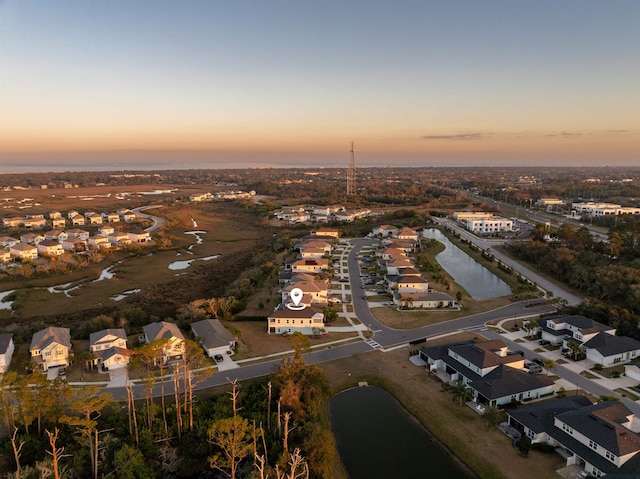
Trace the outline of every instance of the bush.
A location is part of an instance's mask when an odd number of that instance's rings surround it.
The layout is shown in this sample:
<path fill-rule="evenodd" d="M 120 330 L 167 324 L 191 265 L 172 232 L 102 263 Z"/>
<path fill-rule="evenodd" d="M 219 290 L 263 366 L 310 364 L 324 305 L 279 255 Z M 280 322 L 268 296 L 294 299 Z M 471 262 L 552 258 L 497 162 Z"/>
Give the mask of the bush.
<path fill-rule="evenodd" d="M 599 363 L 596 363 L 594 366 L 594 370 L 599 371 L 601 371 L 603 369 L 603 365 Z"/>

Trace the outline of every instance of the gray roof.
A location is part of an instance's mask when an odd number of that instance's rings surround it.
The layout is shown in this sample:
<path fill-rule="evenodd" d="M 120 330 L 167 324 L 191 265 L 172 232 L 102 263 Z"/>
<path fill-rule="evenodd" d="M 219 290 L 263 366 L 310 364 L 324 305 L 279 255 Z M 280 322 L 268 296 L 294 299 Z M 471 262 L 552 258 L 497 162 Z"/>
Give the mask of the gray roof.
<path fill-rule="evenodd" d="M 583 396 L 575 396 L 575 395 L 548 401 L 542 402 L 532 406 L 509 411 L 509 416 L 536 433 L 553 430 L 554 424 L 554 420 L 557 415 L 568 411 L 575 410 L 588 406 L 592 404 L 589 399 Z"/>
<path fill-rule="evenodd" d="M 37 349 L 41 350 L 54 342 L 69 348 L 71 347 L 70 336 L 70 328 L 50 327 L 33 334 L 30 350 Z"/>
<path fill-rule="evenodd" d="M 582 345 L 587 348 L 596 350 L 605 357 L 632 351 L 640 350 L 640 341 L 624 336 L 617 336 L 602 332 L 601 332 L 586 342 Z"/>
<path fill-rule="evenodd" d="M 235 339 L 232 334 L 223 326 L 219 320 L 212 319 L 208 319 L 192 323 L 191 327 L 195 335 L 200 338 L 202 343 L 206 349 L 210 349 L 227 346 L 236 340 Z"/>
<path fill-rule="evenodd" d="M 554 380 L 544 375 L 533 375 L 521 370 L 502 365 L 480 379 L 472 381 L 469 386 L 474 389 L 480 394 L 489 400 L 499 399 L 504 397 L 538 389 L 552 385 Z"/>
<path fill-rule="evenodd" d="M 156 322 L 148 324 L 143 327 L 143 331 L 146 337 L 149 342 L 159 339 L 168 339 L 175 337 L 184 340 L 184 337 L 176 324 L 163 321 L 161 322 Z"/>
<path fill-rule="evenodd" d="M 118 328 L 120 329 L 107 329 L 96 332 L 90 334 L 89 341 L 90 345 L 98 344 L 105 338 L 110 335 L 114 336 L 121 339 L 128 340 L 124 329 Z"/>
<path fill-rule="evenodd" d="M 6 353 L 10 343 L 12 340 L 12 334 L 0 334 L 0 354 L 4 354 Z"/>

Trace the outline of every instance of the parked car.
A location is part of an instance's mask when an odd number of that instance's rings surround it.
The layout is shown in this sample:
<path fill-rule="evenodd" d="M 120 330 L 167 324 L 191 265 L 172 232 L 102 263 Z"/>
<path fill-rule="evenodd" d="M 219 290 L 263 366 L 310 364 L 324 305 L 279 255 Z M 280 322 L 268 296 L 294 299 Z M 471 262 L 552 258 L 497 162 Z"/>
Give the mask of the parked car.
<path fill-rule="evenodd" d="M 544 346 L 544 345 L 548 345 L 552 343 L 548 340 L 547 340 L 542 339 L 538 341 L 538 344 Z"/>
<path fill-rule="evenodd" d="M 528 363 L 530 364 L 526 367 L 528 370 L 529 374 L 534 374 L 542 372 L 542 366 L 538 365 L 540 364 L 532 363 Z"/>
<path fill-rule="evenodd" d="M 542 366 L 543 362 L 543 360 L 539 358 L 535 358 L 531 361 L 533 361 L 533 363 L 538 364 L 540 366 Z"/>
<path fill-rule="evenodd" d="M 343 278 L 339 279 L 339 282 L 344 283 L 345 283 L 349 282 L 349 279 L 347 278 Z"/>
<path fill-rule="evenodd" d="M 214 356 L 214 360 L 217 362 L 221 362 L 225 359 L 224 358 L 222 355 L 218 354 Z"/>

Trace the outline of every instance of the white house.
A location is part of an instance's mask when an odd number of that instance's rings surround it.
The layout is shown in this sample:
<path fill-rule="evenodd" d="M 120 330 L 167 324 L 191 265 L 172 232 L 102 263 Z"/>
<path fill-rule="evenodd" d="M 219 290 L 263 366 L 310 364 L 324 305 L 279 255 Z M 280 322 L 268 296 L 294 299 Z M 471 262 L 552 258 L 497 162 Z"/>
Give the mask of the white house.
<path fill-rule="evenodd" d="M 9 250 L 7 249 L 0 249 L 0 262 L 9 262 L 11 258 L 11 255 Z"/>
<path fill-rule="evenodd" d="M 612 335 L 605 332 L 600 332 L 582 344 L 582 349 L 586 354 L 586 358 L 598 364 L 601 364 L 606 367 L 621 363 L 626 363 L 640 358 L 640 341 L 634 339 L 629 337 Z"/>
<path fill-rule="evenodd" d="M 0 374 L 4 373 L 7 371 L 10 364 L 15 347 L 12 336 L 12 334 L 0 334 Z"/>
<path fill-rule="evenodd" d="M 207 320 L 198 321 L 191 324 L 191 328 L 194 335 L 200 342 L 201 345 L 209 357 L 213 358 L 217 355 L 230 355 L 234 353 L 234 348 L 236 344 L 236 339 L 222 324 L 219 320 L 213 319 L 205 319 Z"/>
<path fill-rule="evenodd" d="M 45 371 L 52 367 L 68 367 L 71 348 L 70 331 L 68 328 L 54 327 L 49 327 L 34 334 L 32 338 L 30 349 L 31 359 Z"/>
<path fill-rule="evenodd" d="M 293 310 L 286 307 L 274 310 L 267 318 L 268 327 L 267 332 L 270 334 L 291 334 L 297 332 L 307 335 L 322 334 L 324 331 L 324 315 L 321 310 L 312 306 L 299 310 Z"/>
<path fill-rule="evenodd" d="M 36 260 L 38 257 L 38 251 L 35 246 L 23 243 L 19 243 L 9 248 L 11 258 L 12 257 L 29 260 Z"/>
<path fill-rule="evenodd" d="M 128 235 L 131 240 L 131 242 L 140 243 L 145 243 L 151 241 L 151 238 L 148 232 L 144 231 L 136 231 L 134 232 L 129 232 Z"/>
<path fill-rule="evenodd" d="M 62 244 L 57 241 L 53 240 L 45 240 L 40 242 L 36 245 L 37 251 L 41 254 L 52 256 L 58 256 L 64 253 Z"/>
<path fill-rule="evenodd" d="M 127 348 L 127 337 L 124 329 L 106 329 L 98 332 L 91 333 L 89 339 L 89 351 L 95 356 L 95 363 L 101 370 L 105 371 L 124 367 L 128 364 L 130 357 L 130 352 Z"/>

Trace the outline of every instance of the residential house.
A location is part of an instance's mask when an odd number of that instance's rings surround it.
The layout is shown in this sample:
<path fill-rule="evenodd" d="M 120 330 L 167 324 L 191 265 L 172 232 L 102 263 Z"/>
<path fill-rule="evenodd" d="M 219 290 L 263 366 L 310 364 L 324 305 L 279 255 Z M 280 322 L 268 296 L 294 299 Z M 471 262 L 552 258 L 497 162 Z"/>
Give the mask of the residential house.
<path fill-rule="evenodd" d="M 24 224 L 24 217 L 6 217 L 2 219 L 2 225 L 5 227 L 12 227 L 16 228 Z"/>
<path fill-rule="evenodd" d="M 65 251 L 76 252 L 74 253 L 82 252 L 86 251 L 87 247 L 87 241 L 74 237 L 70 237 L 62 241 L 62 246 Z"/>
<path fill-rule="evenodd" d="M 103 223 L 103 219 L 101 215 L 96 213 L 92 213 L 86 217 L 90 225 L 100 225 Z"/>
<path fill-rule="evenodd" d="M 629 337 L 612 335 L 605 332 L 600 332 L 582 344 L 582 348 L 586 355 L 587 359 L 606 367 L 621 363 L 626 363 L 640 358 L 640 341 L 634 339 Z"/>
<path fill-rule="evenodd" d="M 16 228 L 22 225 L 24 221 L 24 217 L 6 217 L 2 219 L 2 225 L 5 227 L 12 227 Z"/>
<path fill-rule="evenodd" d="M 41 254 L 51 256 L 58 256 L 64 253 L 62 244 L 57 241 L 53 240 L 46 240 L 39 242 L 36 246 L 38 253 Z"/>
<path fill-rule="evenodd" d="M 76 228 L 74 229 L 67 230 L 67 234 L 69 238 L 78 238 L 85 241 L 89 240 L 90 234 L 88 231 Z"/>
<path fill-rule="evenodd" d="M 395 237 L 401 240 L 410 240 L 417 241 L 419 237 L 417 232 L 414 230 L 407 227 L 403 228 L 395 234 Z"/>
<path fill-rule="evenodd" d="M 12 257 L 29 260 L 36 260 L 38 257 L 38 251 L 36 247 L 32 245 L 24 243 L 19 243 L 9 248 L 11 258 Z"/>
<path fill-rule="evenodd" d="M 193 194 L 189 196 L 189 200 L 193 202 L 201 202 L 210 200 L 213 198 L 213 194 L 209 192 L 205 193 L 199 194 Z"/>
<path fill-rule="evenodd" d="M 65 231 L 61 230 L 51 230 L 44 233 L 45 240 L 51 240 L 61 242 L 69 237 L 68 236 L 68 235 Z"/>
<path fill-rule="evenodd" d="M 111 243 L 109 241 L 108 237 L 101 235 L 96 235 L 90 237 L 88 241 L 89 246 L 95 249 L 108 249 L 111 247 Z"/>
<path fill-rule="evenodd" d="M 332 249 L 331 244 L 324 241 L 314 240 L 306 240 L 296 246 L 300 250 L 300 254 L 302 258 L 320 258 L 330 254 Z"/>
<path fill-rule="evenodd" d="M 205 319 L 207 320 L 198 321 L 191 324 L 191 328 L 194 335 L 201 345 L 209 357 L 213 358 L 217 355 L 229 355 L 233 354 L 236 343 L 236 339 L 222 324 L 219 320 L 213 319 Z"/>
<path fill-rule="evenodd" d="M 469 388 L 475 402 L 490 406 L 498 406 L 508 404 L 514 401 L 525 401 L 553 394 L 553 380 L 547 376 L 529 374 L 524 368 L 524 357 L 520 354 L 512 354 L 502 340 L 491 340 L 479 342 L 466 341 L 438 346 L 420 348 L 419 353 L 420 357 L 427 362 L 430 371 L 449 384 L 461 383 Z"/>
<path fill-rule="evenodd" d="M 37 216 L 35 217 L 31 217 L 25 218 L 23 222 L 23 226 L 28 229 L 39 229 L 47 226 L 47 222 L 45 218 L 41 216 Z"/>
<path fill-rule="evenodd" d="M 397 291 L 400 293 L 427 292 L 429 289 L 429 285 L 428 281 L 421 276 L 398 276 L 394 281 L 393 285 L 397 287 Z"/>
<path fill-rule="evenodd" d="M 622 403 L 609 401 L 593 404 L 586 398 L 579 396 L 570 396 L 564 398 L 514 410 L 508 412 L 510 425 L 531 439 L 531 443 L 541 443 L 552 447 L 566 459 L 567 466 L 576 465 L 583 468 L 582 476 L 631 478 L 640 476 L 640 419 Z"/>
<path fill-rule="evenodd" d="M 135 221 L 137 217 L 135 213 L 128 209 L 122 209 L 118 211 L 121 219 L 126 222 L 130 222 Z"/>
<path fill-rule="evenodd" d="M 62 217 L 57 217 L 59 218 L 54 218 L 50 220 L 51 224 L 52 229 L 57 229 L 64 228 L 66 225 L 66 220 Z"/>
<path fill-rule="evenodd" d="M 310 232 L 311 236 L 326 237 L 335 238 L 339 238 L 339 230 L 335 228 L 330 228 L 322 227 L 324 228 L 315 229 Z"/>
<path fill-rule="evenodd" d="M 397 230 L 397 228 L 393 226 L 384 224 L 386 225 L 381 225 L 374 228 L 373 228 L 372 232 L 373 236 L 384 238 L 393 236 Z"/>
<path fill-rule="evenodd" d="M 126 367 L 129 361 L 131 355 L 127 347 L 127 337 L 124 329 L 107 329 L 92 333 L 89 335 L 89 350 L 95 357 L 95 365 L 103 371 L 111 370 Z"/>
<path fill-rule="evenodd" d="M 154 341 L 163 341 L 163 359 L 165 363 L 172 360 L 181 358 L 184 351 L 184 345 L 185 339 L 177 324 L 163 321 L 148 324 L 143 327 L 143 333 L 145 342 L 150 343 Z"/>
<path fill-rule="evenodd" d="M 325 258 L 301 258 L 291 263 L 291 268 L 292 272 L 320 273 L 325 270 L 328 270 L 329 266 L 329 260 Z"/>
<path fill-rule="evenodd" d="M 15 347 L 13 339 L 12 334 L 0 334 L 0 374 L 4 373 L 8 370 L 12 357 Z"/>
<path fill-rule="evenodd" d="M 10 261 L 11 257 L 10 251 L 7 249 L 0 249 L 0 262 L 5 263 Z"/>
<path fill-rule="evenodd" d="M 70 210 L 67 214 L 67 219 L 71 220 L 76 216 L 81 216 L 79 212 L 76 210 Z"/>
<path fill-rule="evenodd" d="M 449 294 L 442 292 L 431 290 L 427 291 L 405 292 L 394 292 L 393 300 L 395 305 L 401 308 L 412 309 L 428 309 L 441 308 L 458 307 L 459 305 Z"/>
<path fill-rule="evenodd" d="M 103 225 L 98 229 L 98 233 L 103 236 L 107 237 L 115 232 L 115 228 L 113 226 L 107 225 Z"/>
<path fill-rule="evenodd" d="M 300 303 L 309 306 L 314 305 L 312 304 L 323 306 L 327 305 L 328 293 L 329 292 L 327 281 L 311 280 L 294 281 L 282 289 L 282 304 L 290 303 L 290 292 L 295 288 L 299 288 L 304 293 Z"/>
<path fill-rule="evenodd" d="M 27 233 L 20 236 L 20 241 L 23 243 L 34 245 L 34 246 L 41 242 L 45 240 L 45 236 L 40 234 L 32 233 Z"/>
<path fill-rule="evenodd" d="M 54 327 L 49 327 L 38 332 L 33 335 L 30 349 L 31 359 L 46 372 L 49 368 L 61 366 L 64 367 L 68 366 L 71 348 L 70 331 L 68 328 Z"/>
<path fill-rule="evenodd" d="M 19 243 L 21 241 L 17 239 L 9 236 L 1 236 L 0 239 L 0 247 L 7 248 L 15 245 Z"/>
<path fill-rule="evenodd" d="M 541 318 L 538 322 L 539 330 L 541 334 L 541 339 L 550 341 L 554 345 L 562 345 L 564 349 L 574 351 L 584 352 L 583 345 L 595 337 L 600 333 L 604 333 L 614 336 L 616 331 L 615 329 L 586 317 L 579 315 L 560 315 L 547 318 Z M 598 341 L 602 343 L 603 339 Z"/>
<path fill-rule="evenodd" d="M 120 216 L 116 213 L 102 213 L 103 220 L 109 223 L 113 223 L 120 222 Z"/>
<path fill-rule="evenodd" d="M 108 235 L 108 239 L 111 244 L 117 246 L 122 246 L 131 243 L 131 238 L 127 233 L 121 232 L 116 232 Z"/>
<path fill-rule="evenodd" d="M 49 219 L 53 219 L 62 218 L 62 213 L 59 211 L 53 211 L 48 214 Z"/>
<path fill-rule="evenodd" d="M 324 315 L 322 311 L 315 307 L 311 306 L 300 310 L 293 310 L 286 307 L 280 307 L 267 316 L 267 322 L 268 326 L 267 330 L 268 334 L 291 334 L 297 332 L 306 335 L 315 335 L 324 333 Z"/>
<path fill-rule="evenodd" d="M 77 214 L 79 215 L 76 215 L 71 218 L 70 219 L 73 226 L 78 226 L 85 225 L 86 221 L 84 216 Z"/>
<path fill-rule="evenodd" d="M 131 240 L 131 242 L 138 243 L 143 243 L 150 242 L 151 238 L 149 233 L 145 231 L 132 231 L 134 232 L 129 232 L 128 235 Z"/>

